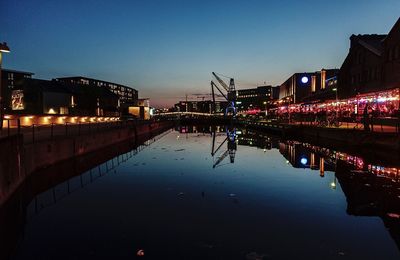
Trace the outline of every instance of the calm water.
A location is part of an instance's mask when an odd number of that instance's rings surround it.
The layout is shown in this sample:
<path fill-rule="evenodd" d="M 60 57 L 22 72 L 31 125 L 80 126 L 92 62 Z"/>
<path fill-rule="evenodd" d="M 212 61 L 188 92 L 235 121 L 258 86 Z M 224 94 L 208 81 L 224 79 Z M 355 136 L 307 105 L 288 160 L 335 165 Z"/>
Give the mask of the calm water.
<path fill-rule="evenodd" d="M 237 131 L 224 142 L 227 136 L 223 128 L 217 130 L 213 143 L 213 137 L 208 128 L 198 129 L 191 127 L 171 131 L 155 142 L 126 153 L 53 187 L 47 187 L 29 200 L 29 204 L 10 207 L 14 211 L 4 213 L 11 219 L 21 219 L 16 225 L 21 228 L 7 232 L 17 234 L 14 259 L 262 259 L 400 259 L 399 246 L 399 188 L 396 169 L 370 164 L 361 158 L 323 148 L 295 142 L 280 143 L 276 138 L 256 135 L 245 130 Z M 139 250 L 143 250 L 145 256 L 137 256 Z M 3 222 L 1 228 L 5 229 L 7 222 Z"/>

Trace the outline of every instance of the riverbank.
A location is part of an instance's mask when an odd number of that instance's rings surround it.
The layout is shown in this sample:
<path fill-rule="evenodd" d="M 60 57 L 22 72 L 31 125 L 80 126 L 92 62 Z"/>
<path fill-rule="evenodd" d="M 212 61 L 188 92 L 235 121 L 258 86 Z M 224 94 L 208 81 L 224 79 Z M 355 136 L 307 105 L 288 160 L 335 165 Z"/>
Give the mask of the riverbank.
<path fill-rule="evenodd" d="M 20 134 L 0 139 L 0 176 L 0 205 L 4 203 L 13 192 L 33 173 L 38 170 L 72 158 L 85 155 L 124 142 L 131 143 L 136 146 L 142 140 L 160 133 L 172 127 L 173 122 L 147 122 L 139 124 L 132 122 L 131 124 L 127 124 L 120 128 L 106 129 L 93 133 L 89 133 L 72 136 L 66 136 L 61 138 L 46 140 L 28 144 L 24 143 L 24 135 Z"/>
<path fill-rule="evenodd" d="M 271 123 L 263 123 L 253 122 L 237 121 L 237 125 L 261 131 L 264 131 L 278 134 L 285 138 L 292 138 L 329 145 L 342 146 L 355 149 L 382 149 L 382 150 L 398 152 L 400 149 L 400 135 L 397 133 L 373 132 L 369 132 L 358 129 L 330 128 L 310 126 L 308 125 L 294 125 Z"/>

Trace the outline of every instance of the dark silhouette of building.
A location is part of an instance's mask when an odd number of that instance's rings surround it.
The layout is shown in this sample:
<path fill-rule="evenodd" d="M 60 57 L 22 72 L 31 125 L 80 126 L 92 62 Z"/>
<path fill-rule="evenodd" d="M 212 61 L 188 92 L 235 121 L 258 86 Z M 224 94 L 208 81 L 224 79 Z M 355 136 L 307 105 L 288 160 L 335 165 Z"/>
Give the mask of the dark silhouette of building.
<path fill-rule="evenodd" d="M 270 86 L 259 86 L 255 88 L 237 90 L 236 105 L 239 111 L 256 110 L 266 110 L 268 106 L 272 104 L 273 101 L 278 99 L 279 95 L 279 87 L 275 87 L 268 85 Z"/>
<path fill-rule="evenodd" d="M 208 113 L 212 113 L 213 103 L 211 100 L 205 100 L 203 101 L 180 101 L 174 105 L 174 107 L 175 111 L 180 112 L 191 112 Z M 226 101 L 216 101 L 215 104 L 215 112 L 218 113 L 223 113 L 227 106 L 228 106 L 228 102 Z"/>
<path fill-rule="evenodd" d="M 55 80 L 46 80 L 26 78 L 16 82 L 11 93 L 11 101 L 6 109 L 14 114 L 29 114 L 38 115 L 45 114 L 68 115 L 91 116 L 118 116 L 118 96 L 105 88 L 98 88 L 94 89 L 89 86 L 82 86 L 75 84 L 62 82 Z"/>
<path fill-rule="evenodd" d="M 119 97 L 120 104 L 123 109 L 127 109 L 128 106 L 133 105 L 137 105 L 138 97 L 138 92 L 137 90 L 127 86 L 115 83 L 79 76 L 74 77 L 67 77 L 57 78 L 56 80 L 61 82 L 74 84 L 78 85 L 105 88 L 109 90 L 115 94 Z"/>
<path fill-rule="evenodd" d="M 339 91 L 338 93 L 341 98 L 346 98 L 354 96 L 358 94 L 376 91 L 382 89 L 383 75 L 382 61 L 383 49 L 383 41 L 387 35 L 378 35 L 352 35 L 350 38 L 350 50 L 340 69 L 339 76 Z"/>
<path fill-rule="evenodd" d="M 389 89 L 400 88 L 400 18 L 399 18 L 385 39 L 383 44 L 384 46 L 384 50 L 383 54 L 384 60 L 384 75 L 385 87 Z"/>
<path fill-rule="evenodd" d="M 358 94 L 373 92 L 392 89 L 400 87 L 400 18 L 388 34 L 379 35 L 375 34 L 359 35 L 352 35 L 350 38 L 350 50 L 340 69 L 339 76 L 339 90 L 338 94 L 342 98 L 354 97 Z"/>

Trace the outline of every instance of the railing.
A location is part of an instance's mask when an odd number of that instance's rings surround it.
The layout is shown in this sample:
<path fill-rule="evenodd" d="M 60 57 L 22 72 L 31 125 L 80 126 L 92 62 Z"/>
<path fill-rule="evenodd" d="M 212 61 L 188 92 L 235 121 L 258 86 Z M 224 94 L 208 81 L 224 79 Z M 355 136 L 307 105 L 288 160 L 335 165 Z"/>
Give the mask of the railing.
<path fill-rule="evenodd" d="M 320 117 L 310 116 L 304 115 L 306 116 L 292 116 L 290 119 L 286 117 L 287 118 L 269 119 L 271 120 L 255 119 L 251 120 L 247 119 L 240 119 L 241 123 L 261 126 L 273 128 L 282 128 L 286 126 L 295 125 L 302 125 L 315 127 L 328 128 L 333 128 L 350 129 L 368 131 L 372 132 L 393 133 L 400 133 L 400 120 L 397 118 L 382 118 L 384 117 L 370 118 L 368 120 L 368 126 L 364 124 L 364 120 L 363 116 L 349 117 Z"/>

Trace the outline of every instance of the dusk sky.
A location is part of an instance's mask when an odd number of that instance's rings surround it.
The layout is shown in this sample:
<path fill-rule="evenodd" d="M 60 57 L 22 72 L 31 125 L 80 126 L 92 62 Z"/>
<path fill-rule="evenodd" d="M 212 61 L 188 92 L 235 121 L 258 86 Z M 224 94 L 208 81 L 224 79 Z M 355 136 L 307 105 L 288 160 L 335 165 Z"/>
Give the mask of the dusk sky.
<path fill-rule="evenodd" d="M 67 1 L 49 0 L 3 0 L 0 9 L 0 41 L 6 41 L 13 52 L 3 56 L 3 68 L 34 72 L 36 78 L 49 79 L 59 77 L 79 75 L 124 84 L 138 89 L 140 97 L 150 97 L 152 106 L 170 106 L 178 100 L 184 100 L 185 94 L 210 93 L 211 71 L 234 77 L 238 88 L 252 87 L 263 84 L 279 85 L 294 72 L 315 71 L 324 68 L 339 68 L 348 52 L 350 34 L 387 34 L 400 15 L 400 0 L 380 0 L 292 1 L 288 0 L 272 1 L 204 1 L 177 0 L 171 1 L 125 1 L 71 0 Z"/>

